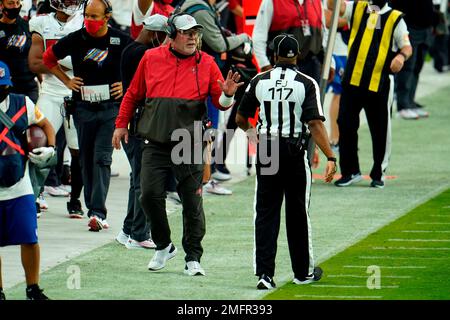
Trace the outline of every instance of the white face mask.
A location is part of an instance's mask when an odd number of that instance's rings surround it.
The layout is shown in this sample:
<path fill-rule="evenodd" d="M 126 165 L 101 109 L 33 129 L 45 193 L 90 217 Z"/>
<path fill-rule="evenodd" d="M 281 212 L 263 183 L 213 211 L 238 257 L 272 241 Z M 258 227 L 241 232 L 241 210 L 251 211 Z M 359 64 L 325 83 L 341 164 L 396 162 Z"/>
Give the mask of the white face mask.
<path fill-rule="evenodd" d="M 74 5 L 70 6 L 59 10 L 70 16 L 72 16 L 78 9 L 79 11 L 79 7 Z"/>

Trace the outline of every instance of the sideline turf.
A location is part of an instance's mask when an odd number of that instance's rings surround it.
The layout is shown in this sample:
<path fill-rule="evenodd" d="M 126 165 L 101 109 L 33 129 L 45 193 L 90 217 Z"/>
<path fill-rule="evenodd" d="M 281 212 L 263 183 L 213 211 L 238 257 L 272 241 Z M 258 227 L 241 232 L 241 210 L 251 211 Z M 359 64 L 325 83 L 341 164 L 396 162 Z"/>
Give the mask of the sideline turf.
<path fill-rule="evenodd" d="M 303 300 L 310 299 L 378 299 L 450 299 L 450 189 L 416 208 L 404 216 L 323 263 L 324 275 L 321 280 L 312 284 L 301 286 L 289 283 L 265 297 L 265 299 L 281 299 L 286 300 L 299 299 Z M 379 269 L 379 283 L 375 276 Z"/>

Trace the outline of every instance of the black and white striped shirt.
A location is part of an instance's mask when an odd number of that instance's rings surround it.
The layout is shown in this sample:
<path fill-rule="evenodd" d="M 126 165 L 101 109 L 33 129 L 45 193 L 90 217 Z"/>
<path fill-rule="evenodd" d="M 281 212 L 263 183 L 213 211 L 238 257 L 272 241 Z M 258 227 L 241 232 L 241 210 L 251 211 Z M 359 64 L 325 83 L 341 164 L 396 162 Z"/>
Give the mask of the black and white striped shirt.
<path fill-rule="evenodd" d="M 259 74 L 253 78 L 247 88 L 238 110 L 240 114 L 247 118 L 254 116 L 259 105 L 260 109 L 257 128 L 259 133 L 290 138 L 297 137 L 306 130 L 305 124 L 312 120 L 319 119 L 323 121 L 325 120 L 320 100 L 320 94 L 317 82 L 312 78 L 298 71 L 295 65 L 281 64 L 277 64 L 273 69 Z"/>

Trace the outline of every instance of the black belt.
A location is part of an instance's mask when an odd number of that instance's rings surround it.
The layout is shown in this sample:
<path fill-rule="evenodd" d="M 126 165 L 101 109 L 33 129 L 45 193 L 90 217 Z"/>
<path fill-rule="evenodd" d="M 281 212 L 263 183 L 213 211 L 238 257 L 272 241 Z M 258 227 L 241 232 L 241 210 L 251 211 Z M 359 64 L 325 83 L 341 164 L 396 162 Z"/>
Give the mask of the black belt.
<path fill-rule="evenodd" d="M 119 102 L 111 100 L 106 100 L 98 102 L 94 102 L 86 101 L 80 100 L 82 101 L 76 101 L 77 107 L 81 107 L 92 111 L 99 111 L 111 109 L 115 104 L 119 104 Z"/>

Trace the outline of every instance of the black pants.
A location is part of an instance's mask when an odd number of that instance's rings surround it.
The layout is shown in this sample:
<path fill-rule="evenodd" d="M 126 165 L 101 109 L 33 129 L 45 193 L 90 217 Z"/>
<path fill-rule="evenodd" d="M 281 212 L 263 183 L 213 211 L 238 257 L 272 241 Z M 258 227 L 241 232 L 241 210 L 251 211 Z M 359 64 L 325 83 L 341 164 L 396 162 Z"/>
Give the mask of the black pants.
<path fill-rule="evenodd" d="M 392 97 L 391 82 L 389 81 L 378 93 L 376 93 L 350 85 L 344 85 L 340 103 L 340 107 L 337 121 L 338 123 L 340 135 L 339 145 L 341 174 L 344 176 L 360 173 L 358 154 L 358 136 L 357 132 L 360 124 L 360 112 L 364 108 L 372 139 L 373 161 L 373 165 L 369 176 L 374 180 L 381 180 L 384 173 L 387 168 L 390 155 L 391 137 L 391 119 Z"/>
<path fill-rule="evenodd" d="M 405 63 L 403 68 L 397 75 L 396 83 L 397 105 L 397 110 L 416 108 L 416 106 L 414 102 L 420 73 L 423 67 L 427 53 L 431 44 L 432 38 L 432 29 L 420 29 L 408 28 L 412 47 L 413 47 L 413 55 Z"/>
<path fill-rule="evenodd" d="M 123 227 L 123 232 L 129 235 L 132 239 L 140 242 L 149 239 L 150 235 L 149 233 L 150 227 L 145 214 L 140 203 L 141 191 L 141 177 L 142 146 L 143 142 L 139 137 L 130 135 L 127 143 L 121 143 L 124 149 L 131 167 L 130 179 L 130 183 L 127 214 L 124 220 Z"/>
<path fill-rule="evenodd" d="M 80 154 L 80 162 L 81 168 L 85 202 L 88 209 L 88 216 L 96 215 L 100 218 L 105 219 L 107 215 L 106 200 L 110 182 L 110 178 L 113 148 L 111 143 L 113 134 L 115 127 L 115 120 L 117 116 L 119 108 L 119 104 L 114 102 L 107 102 L 99 104 L 93 104 L 85 102 L 77 102 L 74 117 L 74 121 L 77 131 Z"/>
<path fill-rule="evenodd" d="M 177 182 L 177 190 L 182 202 L 183 209 L 182 213 L 183 217 L 183 235 L 182 242 L 184 250 L 186 254 L 185 261 L 200 261 L 203 251 L 201 242 L 205 234 L 205 217 L 203 209 L 202 190 L 203 164 L 180 164 L 176 165 L 172 162 L 171 157 L 172 146 L 168 144 L 159 144 L 152 142 L 144 143 L 142 159 L 141 178 L 141 188 L 142 192 L 141 203 L 150 223 L 152 238 L 157 246 L 157 251 L 166 248 L 171 242 L 171 233 L 168 221 L 165 204 L 166 194 L 166 180 L 172 168 Z"/>
<path fill-rule="evenodd" d="M 63 126 L 57 131 L 56 135 L 56 139 L 57 153 L 58 161 L 56 166 L 51 168 L 46 180 L 45 183 L 46 186 L 58 187 L 62 184 L 61 179 L 63 173 L 64 159 L 64 150 L 66 146 L 66 141 L 64 128 Z"/>
<path fill-rule="evenodd" d="M 432 47 L 430 50 L 430 54 L 432 55 L 434 64 L 434 68 L 439 72 L 444 72 L 443 68 L 449 64 L 449 47 L 448 49 L 449 35 L 447 34 L 439 34 L 434 36 Z"/>
<path fill-rule="evenodd" d="M 283 138 L 279 140 L 279 157 L 272 157 L 272 159 L 279 158 L 279 170 L 275 174 L 267 175 L 261 170 L 268 166 L 261 164 L 260 155 L 264 137 L 260 136 L 256 169 L 257 175 L 255 232 L 256 256 L 256 268 L 255 273 L 258 277 L 263 274 L 273 277 L 275 270 L 275 260 L 277 249 L 277 241 L 280 225 L 280 213 L 284 195 L 285 199 L 285 208 L 287 237 L 292 267 L 295 277 L 301 279 L 313 273 L 314 265 L 311 238 L 311 228 L 308 210 L 310 196 L 311 172 L 305 151 L 298 151 Z"/>

